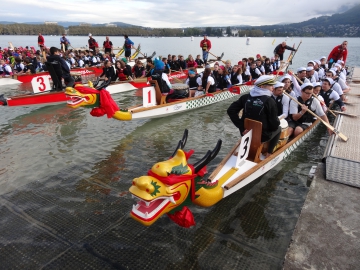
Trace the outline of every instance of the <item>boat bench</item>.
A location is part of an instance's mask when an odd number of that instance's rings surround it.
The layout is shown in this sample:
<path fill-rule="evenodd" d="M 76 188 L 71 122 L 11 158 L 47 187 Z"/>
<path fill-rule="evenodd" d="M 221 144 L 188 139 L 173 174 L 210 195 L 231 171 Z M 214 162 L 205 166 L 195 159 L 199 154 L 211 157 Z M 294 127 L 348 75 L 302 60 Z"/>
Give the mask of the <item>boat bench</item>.
<path fill-rule="evenodd" d="M 261 142 L 262 127 L 262 123 L 251 119 L 245 118 L 244 122 L 244 126 L 246 130 L 252 130 L 252 139 L 249 152 L 248 159 L 252 161 L 257 163 L 261 161 L 260 158 L 260 154 L 265 151 L 267 151 L 268 146 L 268 142 Z"/>

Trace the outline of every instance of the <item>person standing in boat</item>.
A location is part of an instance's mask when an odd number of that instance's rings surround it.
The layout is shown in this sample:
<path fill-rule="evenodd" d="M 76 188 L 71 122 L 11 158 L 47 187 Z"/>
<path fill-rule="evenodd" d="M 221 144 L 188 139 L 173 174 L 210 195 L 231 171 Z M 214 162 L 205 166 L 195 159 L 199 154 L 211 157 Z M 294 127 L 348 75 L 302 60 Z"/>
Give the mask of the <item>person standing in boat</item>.
<path fill-rule="evenodd" d="M 103 47 L 105 55 L 107 53 L 111 54 L 111 53 L 113 49 L 113 43 L 110 41 L 108 36 L 106 36 L 106 40 L 103 43 Z"/>
<path fill-rule="evenodd" d="M 244 123 L 245 118 L 246 118 L 262 122 L 262 129 L 261 142 L 269 142 L 268 152 L 266 153 L 264 158 L 270 157 L 280 137 L 281 130 L 280 123 L 278 116 L 277 106 L 274 99 L 272 97 L 273 87 L 276 83 L 275 77 L 271 75 L 263 75 L 256 80 L 254 88 L 250 90 L 249 94 L 242 95 L 239 99 L 231 104 L 227 111 L 230 118 L 233 123 L 240 131 L 241 136 L 245 135 L 249 130 L 245 130 Z M 244 110 L 241 118 L 239 118 L 239 111 Z"/>
<path fill-rule="evenodd" d="M 348 43 L 347 41 L 343 41 L 342 44 L 335 47 L 333 49 L 330 53 L 327 59 L 328 68 L 330 69 L 333 64 L 334 63 L 335 63 L 339 60 L 345 61 L 344 62 L 345 65 L 347 57 L 348 52 L 347 47 Z"/>
<path fill-rule="evenodd" d="M 39 31 L 38 36 L 38 45 L 40 48 L 41 53 L 44 49 L 44 46 L 45 40 L 41 33 Z"/>
<path fill-rule="evenodd" d="M 89 37 L 88 42 L 89 50 L 91 50 L 95 53 L 96 51 L 97 46 L 98 48 L 96 40 L 93 38 L 91 33 L 89 33 Z"/>
<path fill-rule="evenodd" d="M 58 62 L 60 65 L 62 73 L 61 77 L 63 78 L 65 83 L 66 87 L 71 87 L 73 86 L 75 81 L 73 77 L 70 74 L 70 69 L 68 65 L 65 60 L 61 57 L 60 56 L 60 51 L 59 49 L 55 47 L 51 47 L 50 50 L 50 54 L 51 55 L 47 56 L 47 61 L 50 62 Z"/>
<path fill-rule="evenodd" d="M 272 94 L 272 98 L 275 100 L 277 108 L 277 111 L 279 119 L 285 119 L 288 117 L 289 109 L 290 98 L 287 96 L 283 94 L 285 84 L 281 82 L 276 82 L 275 86 L 274 84 L 274 89 Z"/>
<path fill-rule="evenodd" d="M 211 48 L 211 41 L 207 38 L 207 34 L 204 34 L 204 37 L 202 41 L 201 39 L 200 46 L 202 48 L 203 54 L 203 59 L 205 66 L 207 63 L 208 55 Z"/>
<path fill-rule="evenodd" d="M 283 56 L 286 49 L 287 50 L 295 51 L 297 50 L 289 46 L 287 46 L 285 41 L 283 42 L 277 46 L 276 47 L 274 50 L 274 55 L 278 54 L 280 59 L 281 62 L 283 60 Z"/>
<path fill-rule="evenodd" d="M 60 39 L 60 44 L 63 51 L 67 51 L 68 49 L 69 44 L 70 46 L 70 42 L 68 38 L 66 38 L 66 34 L 63 34 L 61 38 Z"/>
<path fill-rule="evenodd" d="M 124 35 L 124 39 L 125 39 L 124 45 L 125 57 L 127 58 L 127 62 L 130 62 L 131 52 L 132 47 L 134 49 L 135 49 L 133 45 L 134 45 L 134 41 L 133 43 L 129 38 L 128 35 Z"/>
<path fill-rule="evenodd" d="M 329 123 L 328 119 L 320 103 L 317 99 L 312 96 L 313 92 L 313 84 L 309 82 L 301 84 L 301 95 L 297 98 L 298 102 L 302 104 L 301 106 L 292 99 L 290 103 L 289 115 L 290 113 L 290 118 L 288 122 L 289 128 L 288 132 L 290 137 L 293 133 L 295 137 L 301 133 L 311 125 L 315 121 L 314 116 L 307 111 L 308 109 L 317 115 L 323 120 L 328 123 Z M 332 131 L 328 129 L 330 135 Z"/>

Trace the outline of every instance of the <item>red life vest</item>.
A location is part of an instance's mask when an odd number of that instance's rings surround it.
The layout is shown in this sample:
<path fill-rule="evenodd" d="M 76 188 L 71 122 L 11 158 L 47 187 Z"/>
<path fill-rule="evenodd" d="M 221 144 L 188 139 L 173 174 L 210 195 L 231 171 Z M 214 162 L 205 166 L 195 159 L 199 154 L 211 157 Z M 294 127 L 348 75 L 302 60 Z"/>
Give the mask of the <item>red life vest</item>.
<path fill-rule="evenodd" d="M 104 43 L 104 47 L 108 49 L 111 48 L 112 44 L 111 46 L 110 41 L 105 41 Z"/>
<path fill-rule="evenodd" d="M 117 69 L 117 74 L 120 81 L 126 81 L 127 79 L 126 75 L 124 73 L 124 69 Z"/>

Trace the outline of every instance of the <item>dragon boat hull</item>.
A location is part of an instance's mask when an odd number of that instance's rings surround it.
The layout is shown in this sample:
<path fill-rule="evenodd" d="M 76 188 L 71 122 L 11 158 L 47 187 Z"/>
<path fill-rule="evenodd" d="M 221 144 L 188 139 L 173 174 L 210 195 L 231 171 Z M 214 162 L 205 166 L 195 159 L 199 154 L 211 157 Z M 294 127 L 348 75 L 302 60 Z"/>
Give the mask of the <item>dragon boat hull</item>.
<path fill-rule="evenodd" d="M 6 100 L 7 106 L 21 106 L 44 105 L 53 105 L 61 103 L 65 103 L 69 100 L 66 96 L 64 91 L 54 92 L 55 91 L 46 92 L 34 94 L 14 96 L 6 98 Z M 119 82 L 112 84 L 106 88 L 111 94 L 115 94 L 135 90 L 150 86 L 145 78 L 140 80 L 131 81 L 123 82 Z M 169 76 L 169 80 L 174 83 L 176 79 L 184 79 L 188 77 L 187 70 L 183 72 L 174 72 Z"/>
<path fill-rule="evenodd" d="M 156 118 L 163 117 L 203 107 L 209 105 L 232 98 L 241 94 L 246 93 L 250 91 L 250 86 L 244 85 L 234 87 L 229 90 L 219 91 L 212 93 L 212 96 L 205 96 L 195 97 L 182 99 L 177 101 L 149 107 L 140 106 L 127 108 L 132 115 L 132 119 L 152 118 Z"/>
<path fill-rule="evenodd" d="M 238 141 L 233 148 L 209 177 L 213 182 L 224 177 L 222 186 L 223 190 L 223 199 L 242 188 L 266 173 L 286 158 L 306 139 L 310 136 L 321 121 L 318 118 L 311 126 L 298 136 L 290 140 L 266 159 L 256 162 L 248 160 L 244 160 L 240 166 L 236 164 L 237 158 L 236 153 L 240 151 L 241 140 Z M 229 171 L 233 171 L 234 173 L 229 173 Z"/>

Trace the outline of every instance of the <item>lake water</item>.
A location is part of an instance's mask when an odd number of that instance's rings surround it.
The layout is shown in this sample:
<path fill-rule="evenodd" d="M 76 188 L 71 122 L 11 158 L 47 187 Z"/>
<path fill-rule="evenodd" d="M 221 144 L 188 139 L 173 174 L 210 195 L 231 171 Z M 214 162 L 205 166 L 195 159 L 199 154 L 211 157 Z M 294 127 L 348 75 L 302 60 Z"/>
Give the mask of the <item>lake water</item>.
<path fill-rule="evenodd" d="M 322 126 L 285 161 L 254 182 L 210 208 L 190 207 L 197 225 L 189 230 L 175 225 L 166 215 L 150 227 L 144 227 L 131 219 L 128 214 L 134 202 L 128 192 L 133 178 L 143 175 L 158 161 L 168 159 L 186 127 L 190 131 L 186 149 L 196 150 L 189 163 L 195 162 L 216 145 L 218 138 L 223 140 L 222 150 L 207 168 L 210 173 L 237 141 L 239 133 L 226 114 L 226 110 L 234 99 L 178 115 L 157 119 L 122 122 L 111 119 L 91 117 L 86 109 L 73 110 L 64 105 L 33 107 L 1 107 L 0 130 L 0 247 L 1 251 L 0 260 L 4 268 L 35 269 L 42 267 L 46 269 L 213 269 L 280 269 L 294 228 L 309 188 L 308 173 L 311 167 L 320 161 L 327 141 L 327 131 Z M 250 46 L 245 45 L 246 38 L 210 38 L 213 45 L 213 52 L 218 55 L 225 53 L 224 59 L 229 59 L 236 62 L 243 57 L 259 54 L 269 55 L 282 38 L 267 38 L 252 38 Z M 135 44 L 141 43 L 142 51 L 150 54 L 155 50 L 158 55 L 200 53 L 200 36 L 193 41 L 188 38 L 146 38 L 132 37 Z M 328 55 L 331 49 L 342 42 L 344 38 L 288 38 L 288 44 L 298 44 L 301 39 L 302 44 L 293 62 L 293 69 L 306 65 L 307 61 Z M 36 36 L 0 36 L 0 46 L 4 48 L 9 40 L 16 46 L 36 45 Z M 114 96 L 121 108 L 142 103 L 140 93 L 132 91 Z M 360 39 L 349 39 L 348 65 L 353 66 L 359 63 Z M 0 87 L 0 94 L 10 95 L 21 90 L 28 89 L 29 85 Z M 87 43 L 87 37 L 68 37 L 75 48 Z M 59 37 L 45 37 L 47 46 L 57 45 Z M 115 46 L 122 45 L 123 37 L 111 38 Z M 99 42 L 105 37 L 95 37 Z"/>

